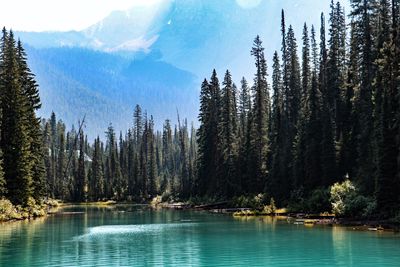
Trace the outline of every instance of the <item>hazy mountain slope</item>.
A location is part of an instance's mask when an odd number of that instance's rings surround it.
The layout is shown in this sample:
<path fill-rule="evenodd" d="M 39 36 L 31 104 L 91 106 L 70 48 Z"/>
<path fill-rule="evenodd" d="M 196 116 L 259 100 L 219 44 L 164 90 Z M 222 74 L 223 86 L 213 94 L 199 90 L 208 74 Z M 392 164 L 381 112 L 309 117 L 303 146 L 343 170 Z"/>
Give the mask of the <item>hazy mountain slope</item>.
<path fill-rule="evenodd" d="M 82 32 L 72 31 L 67 32 L 16 32 L 16 35 L 25 43 L 36 48 L 62 47 L 66 46 L 70 47 L 75 46 L 88 46 L 91 42 L 91 40 L 85 37 L 85 36 Z"/>
<path fill-rule="evenodd" d="M 98 133 L 102 134 L 110 122 L 118 129 L 125 131 L 132 123 L 132 115 L 134 106 L 138 103 L 151 114 L 159 125 L 167 118 L 175 119 L 177 109 L 190 120 L 195 120 L 197 112 L 197 92 L 194 88 L 195 77 L 189 73 L 178 69 L 168 64 L 157 61 L 149 57 L 136 61 L 128 60 L 116 55 L 79 48 L 66 48 L 36 49 L 29 47 L 28 52 L 30 65 L 38 80 L 43 106 L 40 112 L 42 116 L 48 117 L 52 110 L 68 124 L 76 123 L 86 112 L 87 120 L 87 130 L 91 138 Z"/>

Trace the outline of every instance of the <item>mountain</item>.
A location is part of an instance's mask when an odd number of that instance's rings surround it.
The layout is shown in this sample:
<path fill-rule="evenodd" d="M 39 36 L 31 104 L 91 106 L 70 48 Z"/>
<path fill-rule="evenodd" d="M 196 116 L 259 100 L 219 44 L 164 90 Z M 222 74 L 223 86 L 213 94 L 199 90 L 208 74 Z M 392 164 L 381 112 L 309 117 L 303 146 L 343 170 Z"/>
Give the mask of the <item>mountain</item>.
<path fill-rule="evenodd" d="M 297 25 L 295 31 L 299 40 L 303 23 L 298 17 L 319 28 L 320 14 L 307 10 L 320 10 L 328 13 L 330 1 L 305 0 L 293 2 L 289 0 L 281 1 L 257 0 L 248 1 L 238 0 L 167 0 L 158 5 L 138 7 L 123 11 L 114 11 L 102 20 L 81 31 L 59 32 L 18 32 L 17 34 L 25 44 L 30 46 L 28 52 L 29 60 L 40 84 L 43 103 L 42 114 L 48 116 L 50 110 L 54 110 L 70 124 L 76 122 L 87 110 L 88 128 L 102 133 L 109 122 L 113 122 L 117 129 L 126 130 L 131 121 L 131 114 L 134 104 L 139 103 L 156 117 L 156 122 L 159 126 L 162 120 L 168 117 L 172 119 L 176 118 L 176 108 L 191 121 L 196 121 L 198 108 L 197 101 L 201 79 L 209 76 L 214 67 L 221 77 L 226 68 L 230 69 L 236 82 L 244 75 L 251 82 L 254 71 L 254 65 L 250 52 L 253 39 L 257 34 L 261 35 L 269 63 L 274 50 L 280 50 L 280 12 L 283 7 L 286 12 L 287 27 L 290 24 Z M 250 8 L 247 3 L 257 3 L 256 7 Z M 297 16 L 298 10 L 302 10 L 302 16 Z"/>
<path fill-rule="evenodd" d="M 133 124 L 133 110 L 135 105 L 139 104 L 152 115 L 157 123 L 161 124 L 167 118 L 176 118 L 178 111 L 192 121 L 196 119 L 198 103 L 197 97 L 198 93 L 195 88 L 196 77 L 188 72 L 179 69 L 171 65 L 148 56 L 139 60 L 130 60 L 120 56 L 103 52 L 91 50 L 84 48 L 58 48 L 36 49 L 28 46 L 29 62 L 32 70 L 35 74 L 40 87 L 40 92 L 43 105 L 39 115 L 46 117 L 54 110 L 58 116 L 70 125 L 77 122 L 86 114 L 87 132 L 92 139 L 98 134 L 102 135 L 111 121 L 116 129 L 125 131 Z"/>

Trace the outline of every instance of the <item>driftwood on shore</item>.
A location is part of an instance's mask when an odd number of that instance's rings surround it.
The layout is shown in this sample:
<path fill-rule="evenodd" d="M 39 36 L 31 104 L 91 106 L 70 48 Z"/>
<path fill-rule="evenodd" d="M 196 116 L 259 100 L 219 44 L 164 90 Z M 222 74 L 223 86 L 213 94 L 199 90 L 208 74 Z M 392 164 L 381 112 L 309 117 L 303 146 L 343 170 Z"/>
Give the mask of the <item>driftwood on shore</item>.
<path fill-rule="evenodd" d="M 227 211 L 228 210 L 233 210 L 229 212 L 233 212 L 241 209 L 231 209 L 223 208 L 230 202 L 226 201 L 221 202 L 211 203 L 199 205 L 194 205 L 187 203 L 182 202 L 172 203 L 157 203 L 156 207 L 157 206 L 164 208 L 173 209 L 186 209 L 205 210 L 213 210 L 218 209 Z"/>
<path fill-rule="evenodd" d="M 158 205 L 156 205 L 163 208 L 172 209 L 179 209 L 179 210 L 183 209 L 187 209 L 192 208 L 192 205 L 185 203 L 179 202 L 177 203 L 161 203 Z"/>
<path fill-rule="evenodd" d="M 226 206 L 228 203 L 228 201 L 223 201 L 221 202 L 211 203 L 200 205 L 195 206 L 194 208 L 196 209 L 203 210 L 207 210 L 214 209 L 220 207 Z"/>

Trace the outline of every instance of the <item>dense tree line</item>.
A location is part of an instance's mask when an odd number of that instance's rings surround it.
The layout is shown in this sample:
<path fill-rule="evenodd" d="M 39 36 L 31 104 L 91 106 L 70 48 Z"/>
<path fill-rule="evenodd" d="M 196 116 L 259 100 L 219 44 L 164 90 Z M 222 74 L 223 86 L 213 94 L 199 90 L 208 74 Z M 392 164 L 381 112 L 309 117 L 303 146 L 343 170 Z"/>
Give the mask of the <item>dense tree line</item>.
<path fill-rule="evenodd" d="M 370 202 L 376 203 L 381 215 L 394 216 L 399 210 L 400 196 L 399 133 L 399 71 L 400 55 L 399 0 L 351 0 L 350 24 L 346 24 L 345 10 L 339 2 L 332 2 L 327 27 L 324 14 L 321 14 L 320 37 L 317 44 L 315 27 L 304 24 L 301 47 L 301 61 L 298 53 L 299 47 L 292 26 L 285 26 L 285 15 L 283 10 L 281 24 L 282 42 L 281 53 L 275 52 L 273 56 L 272 85 L 268 85 L 266 60 L 260 37 L 255 38 L 251 54 L 255 59 L 256 72 L 251 89 L 244 77 L 238 92 L 227 70 L 221 87 L 214 69 L 210 80 L 204 80 L 201 88 L 200 127 L 198 131 L 198 146 L 199 150 L 197 192 L 202 195 L 217 195 L 224 197 L 240 194 L 254 194 L 262 191 L 276 199 L 281 206 L 293 203 L 301 203 L 306 199 L 313 198 L 321 202 L 329 186 L 336 182 L 350 179 L 356 184 L 360 194 Z"/>
<path fill-rule="evenodd" d="M 42 120 L 43 138 L 43 144 L 47 152 L 44 157 L 49 188 L 47 192 L 50 197 L 74 202 L 95 201 L 109 199 L 135 201 L 146 201 L 157 195 L 162 195 L 173 198 L 187 199 L 192 195 L 193 191 L 192 185 L 196 174 L 195 163 L 197 152 L 194 126 L 190 130 L 186 120 L 172 128 L 170 121 L 165 121 L 162 131 L 155 130 L 152 116 L 148 117 L 146 113 L 142 113 L 141 107 L 137 105 L 134 111 L 132 127 L 125 134 L 121 133 L 117 136 L 111 123 L 105 134 L 107 140 L 103 143 L 99 136 L 95 139 L 93 145 L 89 143 L 82 127 L 78 129 L 73 128 L 67 132 L 65 125 L 61 120 L 57 121 L 54 112 L 49 120 Z"/>

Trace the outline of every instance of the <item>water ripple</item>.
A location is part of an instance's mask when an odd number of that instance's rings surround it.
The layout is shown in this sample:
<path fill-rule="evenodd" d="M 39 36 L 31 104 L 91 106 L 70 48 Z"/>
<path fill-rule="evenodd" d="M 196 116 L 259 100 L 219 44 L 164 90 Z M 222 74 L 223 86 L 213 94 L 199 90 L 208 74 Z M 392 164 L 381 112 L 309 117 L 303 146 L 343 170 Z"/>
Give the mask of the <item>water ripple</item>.
<path fill-rule="evenodd" d="M 89 238 L 95 237 L 99 237 L 113 235 L 121 235 L 144 234 L 157 234 L 161 232 L 166 231 L 173 229 L 180 229 L 183 227 L 195 226 L 198 223 L 167 223 L 165 224 L 148 224 L 126 225 L 109 225 L 97 226 L 88 228 L 88 233 L 75 237 L 74 240 L 80 241 L 85 240 Z"/>

